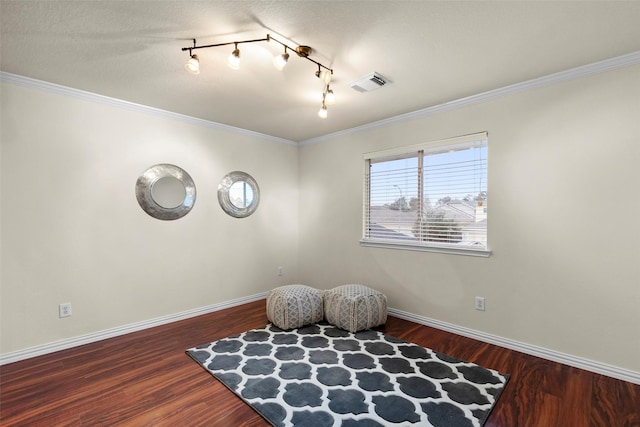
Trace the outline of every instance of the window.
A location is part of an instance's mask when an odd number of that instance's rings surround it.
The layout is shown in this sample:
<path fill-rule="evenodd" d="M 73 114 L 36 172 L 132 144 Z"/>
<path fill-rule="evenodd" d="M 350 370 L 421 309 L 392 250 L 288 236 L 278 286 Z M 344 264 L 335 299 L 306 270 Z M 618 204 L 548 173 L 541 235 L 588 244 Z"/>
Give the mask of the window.
<path fill-rule="evenodd" d="M 362 245 L 486 256 L 490 255 L 487 244 L 487 163 L 488 141 L 487 133 L 480 133 L 420 145 L 365 154 L 365 179 Z"/>

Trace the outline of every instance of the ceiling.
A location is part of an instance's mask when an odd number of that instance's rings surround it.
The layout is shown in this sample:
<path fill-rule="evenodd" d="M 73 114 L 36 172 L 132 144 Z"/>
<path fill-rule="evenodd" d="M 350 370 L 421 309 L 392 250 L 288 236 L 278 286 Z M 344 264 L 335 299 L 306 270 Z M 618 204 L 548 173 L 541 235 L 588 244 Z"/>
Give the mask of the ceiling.
<path fill-rule="evenodd" d="M 640 50 L 640 1 L 274 1 L 134 1 L 96 0 L 89 1 L 1 0 L 1 71 L 8 72 L 273 136 L 295 142 L 300 142 L 561 71 Z M 316 65 L 293 54 L 283 72 L 275 70 L 270 58 L 284 49 L 274 42 L 240 44 L 242 62 L 240 70 L 230 70 L 224 62 L 234 46 L 198 50 L 202 72 L 195 77 L 183 69 L 189 53 L 182 51 L 195 37 L 199 45 L 266 37 L 267 33 L 291 45 L 310 45 L 314 50 L 310 57 L 335 70 L 331 86 L 338 100 L 325 120 L 316 116 L 321 104 L 322 83 L 315 77 Z M 375 70 L 392 82 L 377 90 L 361 94 L 347 84 Z"/>

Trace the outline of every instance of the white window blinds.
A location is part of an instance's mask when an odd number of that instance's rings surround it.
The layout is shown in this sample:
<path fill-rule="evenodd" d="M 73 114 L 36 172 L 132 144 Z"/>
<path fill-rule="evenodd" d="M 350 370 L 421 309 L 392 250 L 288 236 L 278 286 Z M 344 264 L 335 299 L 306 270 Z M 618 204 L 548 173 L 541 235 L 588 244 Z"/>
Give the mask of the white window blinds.
<path fill-rule="evenodd" d="M 488 140 L 486 132 L 420 145 L 365 154 L 363 232 L 362 245 L 379 246 L 473 254 L 488 255 L 487 248 L 487 162 Z"/>

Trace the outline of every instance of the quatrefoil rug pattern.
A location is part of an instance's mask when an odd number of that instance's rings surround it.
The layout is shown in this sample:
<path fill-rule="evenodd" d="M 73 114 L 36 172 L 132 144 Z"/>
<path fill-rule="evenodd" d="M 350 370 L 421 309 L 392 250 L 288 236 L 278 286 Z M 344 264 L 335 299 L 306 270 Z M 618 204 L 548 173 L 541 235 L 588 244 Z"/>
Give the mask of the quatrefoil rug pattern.
<path fill-rule="evenodd" d="M 507 382 L 508 375 L 450 357 L 427 348 L 403 341 L 373 330 L 351 333 L 325 323 L 320 323 L 285 332 L 272 324 L 187 350 L 187 354 L 247 403 L 273 426 L 356 427 L 407 426 L 470 427 L 483 425 Z"/>

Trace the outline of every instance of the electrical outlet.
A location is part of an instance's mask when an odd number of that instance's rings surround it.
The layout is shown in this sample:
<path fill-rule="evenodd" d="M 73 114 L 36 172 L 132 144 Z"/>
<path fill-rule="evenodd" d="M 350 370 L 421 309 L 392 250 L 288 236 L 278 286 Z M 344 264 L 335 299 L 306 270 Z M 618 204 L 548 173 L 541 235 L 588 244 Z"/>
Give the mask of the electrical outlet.
<path fill-rule="evenodd" d="M 277 275 L 279 276 L 283 276 L 283 267 L 279 266 L 281 267 L 278 267 L 277 271 Z"/>
<path fill-rule="evenodd" d="M 62 303 L 64 304 L 59 304 L 59 318 L 61 318 L 68 317 L 72 315 L 72 308 L 71 303 Z"/>
<path fill-rule="evenodd" d="M 477 310 L 484 311 L 485 309 L 485 299 L 486 298 L 477 296 L 475 299 L 475 309 Z"/>

